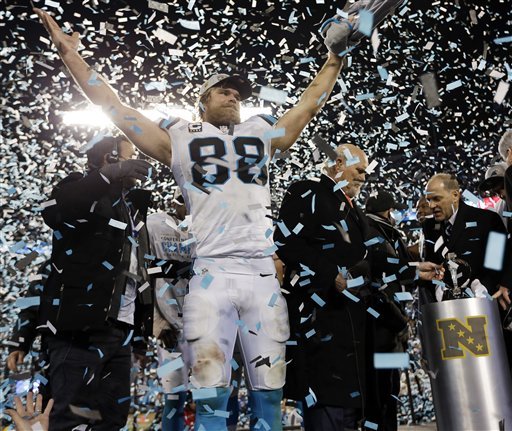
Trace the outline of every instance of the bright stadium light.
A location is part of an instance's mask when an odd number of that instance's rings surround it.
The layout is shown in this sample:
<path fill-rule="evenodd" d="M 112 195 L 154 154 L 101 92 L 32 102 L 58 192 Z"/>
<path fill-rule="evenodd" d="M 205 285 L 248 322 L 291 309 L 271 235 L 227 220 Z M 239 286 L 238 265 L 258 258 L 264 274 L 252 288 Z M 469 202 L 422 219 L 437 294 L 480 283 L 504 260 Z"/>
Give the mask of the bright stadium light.
<path fill-rule="evenodd" d="M 63 123 L 67 125 L 82 125 L 91 126 L 99 128 L 112 127 L 112 123 L 105 113 L 98 107 L 91 107 L 83 110 L 69 111 L 60 111 Z M 169 107 L 160 105 L 152 109 L 140 110 L 143 114 L 153 121 L 171 116 L 183 118 L 188 121 L 193 121 L 194 117 L 194 110 L 190 107 L 179 107 L 173 106 Z M 254 115 L 263 114 L 271 115 L 272 111 L 270 107 L 241 107 L 241 120 L 243 121 Z"/>

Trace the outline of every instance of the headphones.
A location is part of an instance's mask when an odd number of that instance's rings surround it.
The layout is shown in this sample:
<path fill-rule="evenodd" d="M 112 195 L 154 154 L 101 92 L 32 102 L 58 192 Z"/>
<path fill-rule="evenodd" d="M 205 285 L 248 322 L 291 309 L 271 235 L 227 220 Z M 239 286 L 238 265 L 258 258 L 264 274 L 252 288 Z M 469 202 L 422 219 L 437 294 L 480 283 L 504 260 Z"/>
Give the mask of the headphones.
<path fill-rule="evenodd" d="M 111 152 L 107 154 L 106 161 L 110 164 L 118 163 L 119 161 L 119 157 L 118 144 L 119 142 L 117 138 L 115 141 L 115 145 Z"/>

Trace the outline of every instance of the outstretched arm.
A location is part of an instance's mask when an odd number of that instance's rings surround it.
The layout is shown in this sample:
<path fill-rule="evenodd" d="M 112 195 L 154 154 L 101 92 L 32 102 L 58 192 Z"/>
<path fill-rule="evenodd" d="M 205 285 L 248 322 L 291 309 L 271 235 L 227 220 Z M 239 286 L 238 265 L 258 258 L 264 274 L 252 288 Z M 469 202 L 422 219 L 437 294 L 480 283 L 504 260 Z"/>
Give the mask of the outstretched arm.
<path fill-rule="evenodd" d="M 52 17 L 43 10 L 34 8 L 34 12 L 38 15 L 49 34 L 67 68 L 88 99 L 94 104 L 100 106 L 113 122 L 137 148 L 149 156 L 169 166 L 171 159 L 171 144 L 169 135 L 156 124 L 136 110 L 122 103 L 118 96 L 102 76 L 96 73 L 83 59 L 77 51 L 79 44 L 79 33 L 75 32 L 70 36 L 64 33 Z"/>
<path fill-rule="evenodd" d="M 302 131 L 317 113 L 322 109 L 329 97 L 333 89 L 342 66 L 343 59 L 335 54 L 329 52 L 328 59 L 314 79 L 304 92 L 298 104 L 283 115 L 275 125 L 276 129 L 285 128 L 285 136 L 272 139 L 272 148 L 284 151 L 290 148 L 297 139 Z"/>

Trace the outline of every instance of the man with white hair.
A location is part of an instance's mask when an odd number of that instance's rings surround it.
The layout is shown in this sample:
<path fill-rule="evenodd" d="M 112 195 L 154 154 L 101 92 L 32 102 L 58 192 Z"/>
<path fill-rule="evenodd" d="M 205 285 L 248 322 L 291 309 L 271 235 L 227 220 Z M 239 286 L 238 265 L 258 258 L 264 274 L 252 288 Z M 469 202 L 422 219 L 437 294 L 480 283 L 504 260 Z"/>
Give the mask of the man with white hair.
<path fill-rule="evenodd" d="M 370 239 L 366 217 L 355 201 L 366 179 L 367 157 L 362 149 L 352 144 L 344 144 L 336 148 L 336 160 L 327 162 L 319 181 L 312 180 L 300 181 L 291 185 L 284 197 L 274 237 L 278 249 L 276 253 L 286 266 L 286 274 L 283 289 L 287 294 L 292 339 L 287 348 L 288 373 L 284 396 L 303 402 L 305 431 L 338 431 L 345 427 L 354 429 L 367 400 L 365 351 L 367 314 L 365 301 L 370 293 L 371 271 L 377 271 L 371 245 L 377 241 Z M 421 262 L 418 267 L 420 277 L 432 280 L 437 266 L 428 262 Z M 394 273 L 399 280 L 404 266 L 397 263 L 388 275 Z M 381 260 L 387 260 L 383 254 Z"/>

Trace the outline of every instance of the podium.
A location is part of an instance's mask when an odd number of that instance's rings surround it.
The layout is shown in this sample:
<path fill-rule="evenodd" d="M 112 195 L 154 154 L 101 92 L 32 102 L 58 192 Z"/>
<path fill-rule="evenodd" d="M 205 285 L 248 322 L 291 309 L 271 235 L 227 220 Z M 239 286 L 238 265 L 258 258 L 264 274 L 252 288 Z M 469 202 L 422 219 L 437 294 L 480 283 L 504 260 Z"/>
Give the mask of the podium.
<path fill-rule="evenodd" d="M 428 363 L 438 430 L 443 431 L 489 431 L 512 430 L 512 382 L 505 347 L 497 302 L 482 298 L 467 298 L 427 304 L 422 307 L 422 332 L 424 356 Z"/>

